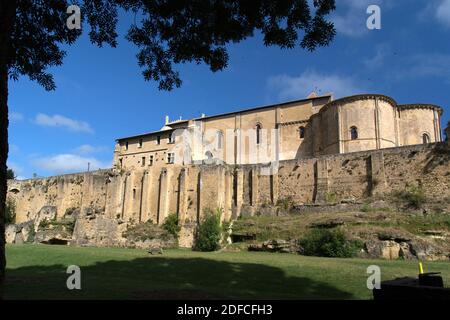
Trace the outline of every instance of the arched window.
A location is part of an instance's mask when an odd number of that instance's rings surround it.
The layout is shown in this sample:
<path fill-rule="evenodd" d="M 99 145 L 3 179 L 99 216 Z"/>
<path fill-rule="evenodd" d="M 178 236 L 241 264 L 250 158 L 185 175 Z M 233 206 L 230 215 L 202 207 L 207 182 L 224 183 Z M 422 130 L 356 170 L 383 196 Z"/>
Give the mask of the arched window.
<path fill-rule="evenodd" d="M 217 130 L 217 149 L 222 149 L 223 143 L 223 132 L 219 130 L 218 132 Z"/>
<path fill-rule="evenodd" d="M 422 136 L 423 142 L 423 144 L 427 144 L 431 142 L 430 136 L 426 133 L 425 132 Z"/>
<path fill-rule="evenodd" d="M 351 140 L 355 140 L 358 139 L 358 131 L 357 127 L 353 126 L 350 128 L 350 132 Z"/>
<path fill-rule="evenodd" d="M 262 125 L 258 124 L 256 126 L 256 143 L 259 144 L 260 144 L 261 138 L 261 126 Z"/>
<path fill-rule="evenodd" d="M 300 139 L 303 139 L 305 136 L 305 127 L 301 126 L 300 128 L 299 126 L 299 133 Z"/>

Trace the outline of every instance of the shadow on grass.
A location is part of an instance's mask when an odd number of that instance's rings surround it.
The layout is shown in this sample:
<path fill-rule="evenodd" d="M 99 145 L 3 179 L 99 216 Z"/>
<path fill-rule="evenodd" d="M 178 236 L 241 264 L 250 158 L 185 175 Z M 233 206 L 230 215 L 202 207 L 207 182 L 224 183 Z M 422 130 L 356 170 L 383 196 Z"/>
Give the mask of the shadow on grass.
<path fill-rule="evenodd" d="M 244 263 L 236 263 L 199 258 L 148 257 L 125 261 L 106 261 L 87 266 L 81 266 L 81 290 L 67 290 L 66 281 L 70 274 L 66 274 L 67 266 L 62 265 L 40 266 L 30 266 L 7 270 L 6 293 L 6 299 L 218 299 L 222 298 L 273 299 L 351 299 L 352 295 L 327 284 L 303 277 L 288 277 L 282 269 L 260 264 Z"/>

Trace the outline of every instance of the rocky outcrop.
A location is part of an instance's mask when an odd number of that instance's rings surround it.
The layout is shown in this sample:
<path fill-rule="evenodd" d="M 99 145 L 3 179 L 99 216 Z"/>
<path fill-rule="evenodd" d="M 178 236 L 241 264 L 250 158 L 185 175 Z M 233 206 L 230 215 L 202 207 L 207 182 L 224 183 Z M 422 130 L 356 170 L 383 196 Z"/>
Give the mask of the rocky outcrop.
<path fill-rule="evenodd" d="M 34 221 L 30 221 L 19 224 L 10 224 L 6 226 L 5 233 L 6 243 L 11 244 L 18 244 L 26 242 L 33 242 L 35 234 L 34 228 Z"/>
<path fill-rule="evenodd" d="M 96 246 L 101 247 L 126 246 L 126 239 L 122 235 L 124 231 L 126 231 L 128 224 L 118 219 L 113 219 L 107 218 L 101 215 L 92 214 L 84 217 L 79 217 L 76 221 L 72 237 L 71 244 L 79 246 Z"/>
<path fill-rule="evenodd" d="M 301 247 L 298 242 L 298 240 L 292 240 L 272 239 L 274 240 L 270 240 L 257 244 L 251 244 L 247 247 L 249 251 L 263 251 L 270 252 L 291 253 L 301 253 L 302 251 Z"/>
<path fill-rule="evenodd" d="M 147 249 L 152 248 L 169 248 L 177 246 L 177 239 L 171 234 L 166 231 L 159 226 L 155 224 L 150 221 L 135 225 L 128 228 L 122 235 L 125 239 L 124 245 L 127 247 Z"/>
<path fill-rule="evenodd" d="M 37 232 L 39 228 L 40 225 L 46 221 L 55 221 L 57 217 L 57 207 L 55 206 L 43 206 L 36 216 L 34 220 L 35 230 Z"/>
<path fill-rule="evenodd" d="M 69 244 L 72 238 L 72 234 L 69 232 L 65 230 L 57 229 L 52 229 L 48 230 L 38 230 L 36 233 L 34 242 L 36 243 L 49 244 L 56 244 L 65 245 Z"/>
<path fill-rule="evenodd" d="M 381 258 L 390 260 L 401 259 L 409 260 L 421 258 L 428 261 L 447 260 L 450 258 L 450 252 L 447 251 L 439 247 L 435 244 L 425 239 L 422 239 L 418 237 L 406 237 L 403 235 L 391 235 L 390 237 L 384 234 L 378 236 L 378 238 L 371 239 L 364 242 L 364 249 L 359 255 L 359 257 L 366 258 Z"/>

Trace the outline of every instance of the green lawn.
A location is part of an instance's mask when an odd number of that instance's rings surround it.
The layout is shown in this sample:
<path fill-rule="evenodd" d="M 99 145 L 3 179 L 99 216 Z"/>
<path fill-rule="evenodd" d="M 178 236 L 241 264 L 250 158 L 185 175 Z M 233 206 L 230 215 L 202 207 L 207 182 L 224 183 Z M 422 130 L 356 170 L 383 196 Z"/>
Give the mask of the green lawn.
<path fill-rule="evenodd" d="M 366 288 L 366 268 L 373 264 L 380 266 L 383 280 L 406 276 L 417 276 L 417 263 L 413 261 L 395 261 L 352 259 L 339 259 L 308 257 L 290 254 L 261 253 L 251 252 L 224 252 L 202 253 L 185 250 L 166 250 L 163 255 L 151 256 L 143 250 L 111 248 L 88 248 L 61 246 L 31 245 L 8 245 L 7 250 L 7 266 L 6 299 L 13 299 L 80 299 L 174 299 L 198 298 L 301 299 L 333 298 L 342 299 L 368 299 L 372 297 L 371 291 Z M 82 274 L 82 290 L 67 290 L 66 285 L 66 267 L 73 264 L 80 266 Z M 448 287 L 450 283 L 450 262 L 426 262 L 425 268 L 427 272 L 436 271 L 442 272 Z"/>

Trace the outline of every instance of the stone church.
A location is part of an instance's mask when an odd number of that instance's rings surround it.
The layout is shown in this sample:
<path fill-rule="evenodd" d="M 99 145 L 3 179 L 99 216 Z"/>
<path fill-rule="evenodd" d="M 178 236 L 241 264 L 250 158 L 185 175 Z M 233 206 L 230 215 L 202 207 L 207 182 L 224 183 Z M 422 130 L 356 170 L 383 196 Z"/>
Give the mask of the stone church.
<path fill-rule="evenodd" d="M 438 142 L 442 142 L 440 119 L 443 111 L 441 107 L 431 104 L 422 103 L 412 104 L 398 104 L 393 98 L 378 94 L 361 94 L 333 100 L 332 95 L 318 96 L 314 92 L 305 99 L 270 105 L 210 116 L 203 115 L 196 119 L 169 121 L 168 116 L 162 130 L 117 139 L 113 163 L 115 168 L 126 170 L 146 169 L 151 166 L 162 167 L 193 164 L 220 163 L 235 165 L 266 163 L 287 160 L 309 158 L 326 155 L 347 153 Z"/>
<path fill-rule="evenodd" d="M 377 94 L 356 95 L 335 100 L 329 95 L 318 96 L 313 94 L 305 99 L 192 119 L 171 121 L 167 116 L 164 126 L 158 131 L 117 139 L 112 169 L 34 179 L 8 181 L 8 195 L 16 204 L 16 224 L 39 226 L 41 219 L 55 220 L 78 216 L 73 233 L 64 240 L 75 244 L 103 246 L 124 245 L 123 232 L 130 226 L 145 222 L 160 224 L 171 214 L 176 214 L 180 222 L 179 245 L 186 248 L 192 245 L 196 228 L 207 209 L 220 209 L 222 221 L 230 221 L 244 215 L 267 214 L 278 214 L 278 204 L 288 200 L 297 206 L 314 204 L 335 203 L 350 199 L 361 201 L 373 196 L 383 197 L 412 186 L 420 186 L 429 199 L 450 197 L 450 144 L 442 142 L 440 121 L 443 109 L 431 104 L 399 104 L 392 98 Z M 12 226 L 9 239 L 26 238 L 25 228 Z"/>

